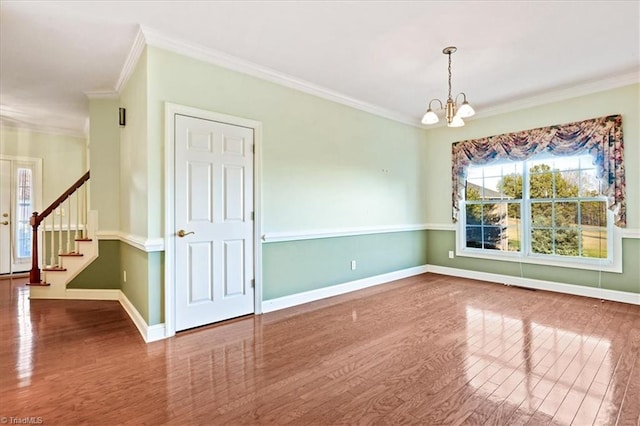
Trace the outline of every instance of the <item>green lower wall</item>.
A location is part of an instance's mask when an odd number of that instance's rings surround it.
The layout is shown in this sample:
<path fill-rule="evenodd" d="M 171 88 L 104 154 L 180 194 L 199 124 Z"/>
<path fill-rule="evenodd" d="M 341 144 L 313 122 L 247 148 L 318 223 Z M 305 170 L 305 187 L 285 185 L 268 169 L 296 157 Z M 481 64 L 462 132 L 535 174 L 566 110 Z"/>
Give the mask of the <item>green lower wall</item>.
<path fill-rule="evenodd" d="M 123 242 L 118 241 L 102 240 L 99 244 L 99 257 L 69 283 L 68 288 L 95 289 L 121 289 L 128 299 L 149 325 L 161 324 L 164 320 L 164 252 L 152 252 L 148 253 Z M 124 271 L 126 271 L 127 281 L 124 281 Z"/>
<path fill-rule="evenodd" d="M 448 259 L 448 251 L 455 250 L 455 231 L 429 231 L 427 241 L 428 264 L 434 265 L 490 273 L 521 277 L 525 278 L 592 287 L 601 287 L 605 289 L 616 290 L 634 293 L 640 293 L 640 245 L 640 239 L 623 239 L 623 273 L 613 273 L 538 265 L 525 263 L 496 261 L 458 256 L 453 259 Z"/>
<path fill-rule="evenodd" d="M 495 261 L 464 257 L 448 258 L 448 251 L 455 250 L 455 231 L 412 231 L 268 243 L 263 244 L 263 300 L 268 300 L 331 286 L 426 264 L 591 287 L 597 287 L 640 294 L 640 239 L 623 239 L 623 274 L 507 262 Z M 68 288 L 121 289 L 149 326 L 164 323 L 164 252 L 146 252 L 119 241 L 99 241 L 100 257 L 71 282 Z M 357 270 L 351 270 L 351 260 L 357 261 Z M 123 279 L 123 271 L 127 271 L 127 283 Z"/>
<path fill-rule="evenodd" d="M 427 231 L 422 231 L 389 233 L 281 242 L 263 244 L 263 299 L 268 300 L 343 283 L 426 264 L 427 260 Z M 356 270 L 351 270 L 351 260 L 356 260 L 357 266 Z"/>
<path fill-rule="evenodd" d="M 121 289 L 127 298 L 134 306 L 149 325 L 149 295 L 148 286 L 149 278 L 148 267 L 149 263 L 148 258 L 148 253 L 125 243 L 121 243 L 120 258 L 119 262 L 120 268 L 120 277 Z M 124 283 L 124 271 L 126 271 L 127 281 Z"/>
<path fill-rule="evenodd" d="M 148 286 L 149 304 L 148 317 L 145 318 L 149 326 L 164 323 L 164 313 L 165 309 L 164 304 L 164 252 L 153 252 L 147 253 L 148 259 Z"/>
<path fill-rule="evenodd" d="M 120 261 L 120 241 L 103 240 L 99 242 L 99 257 L 94 261 L 71 281 L 67 286 L 68 288 L 85 289 L 120 289 L 120 283 L 119 267 Z"/>

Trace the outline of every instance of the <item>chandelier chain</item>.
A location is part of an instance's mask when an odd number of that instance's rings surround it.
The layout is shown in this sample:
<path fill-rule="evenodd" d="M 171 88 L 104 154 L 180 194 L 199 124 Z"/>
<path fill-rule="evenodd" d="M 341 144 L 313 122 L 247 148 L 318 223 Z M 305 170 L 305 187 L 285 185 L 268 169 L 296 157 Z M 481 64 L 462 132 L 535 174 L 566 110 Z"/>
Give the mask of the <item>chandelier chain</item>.
<path fill-rule="evenodd" d="M 451 60 L 451 53 L 448 53 L 448 99 L 451 100 L 452 98 L 451 92 L 452 86 L 451 81 L 452 77 L 451 66 L 452 61 Z"/>

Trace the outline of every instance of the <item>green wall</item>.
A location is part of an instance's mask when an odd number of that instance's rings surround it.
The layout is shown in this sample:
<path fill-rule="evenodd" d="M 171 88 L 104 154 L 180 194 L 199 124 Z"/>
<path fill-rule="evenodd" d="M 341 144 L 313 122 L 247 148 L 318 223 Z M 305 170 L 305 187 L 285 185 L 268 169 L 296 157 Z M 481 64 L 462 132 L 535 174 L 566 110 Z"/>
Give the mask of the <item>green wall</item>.
<path fill-rule="evenodd" d="M 164 140 L 164 104 L 170 102 L 263 122 L 262 194 L 263 233 L 285 232 L 424 223 L 427 199 L 418 182 L 423 180 L 425 164 L 419 157 L 420 147 L 425 141 L 424 130 L 380 117 L 273 83 L 149 46 L 147 53 L 149 104 L 148 121 L 149 164 L 149 237 L 162 236 L 162 211 Z"/>
<path fill-rule="evenodd" d="M 451 144 L 457 141 L 483 137 L 515 131 L 571 122 L 608 115 L 621 114 L 623 118 L 623 133 L 625 146 L 627 213 L 628 228 L 638 230 L 640 226 L 640 130 L 640 84 L 624 87 L 491 117 L 469 120 L 465 127 L 455 129 L 445 128 L 427 129 L 427 141 L 424 147 L 425 160 L 429 165 L 424 189 L 432 200 L 427 209 L 429 222 L 451 227 Z M 529 278 L 592 287 L 600 285 L 604 288 L 636 293 L 640 293 L 640 273 L 639 268 L 640 238 L 623 238 L 623 270 L 622 274 L 526 264 L 512 262 L 490 261 L 459 256 L 454 259 L 447 259 L 447 252 L 455 249 L 455 231 L 430 231 L 428 235 L 428 264 Z"/>
<path fill-rule="evenodd" d="M 427 244 L 426 231 L 387 233 L 282 242 L 263 244 L 263 277 L 264 281 L 263 292 L 263 299 L 268 300 L 301 292 L 308 291 L 426 264 L 427 260 Z M 356 270 L 351 270 L 351 260 L 356 260 Z"/>
<path fill-rule="evenodd" d="M 67 286 L 69 288 L 95 289 L 121 289 L 119 268 L 120 262 L 120 241 L 115 241 L 103 240 L 99 242 L 99 255 L 92 263 L 72 280 Z"/>
<path fill-rule="evenodd" d="M 89 209 L 98 211 L 98 224 L 100 231 L 116 231 L 120 228 L 119 213 L 120 194 L 119 187 L 119 150 L 120 138 L 118 123 L 118 113 L 119 101 L 115 99 L 90 99 L 89 104 L 90 128 L 89 148 L 90 168 L 91 175 L 89 183 L 90 187 L 89 196 Z"/>
<path fill-rule="evenodd" d="M 86 158 L 86 139 L 81 137 L 57 135 L 7 127 L 0 127 L 0 155 L 37 158 L 42 159 L 42 184 L 43 208 L 45 208 L 66 190 L 87 171 Z"/>
<path fill-rule="evenodd" d="M 503 275 L 570 284 L 591 287 L 600 287 L 605 289 L 622 291 L 634 293 L 640 293 L 640 240 L 636 239 L 623 239 L 623 274 L 589 270 L 573 269 L 524 263 L 497 261 L 467 257 L 457 256 L 453 259 L 448 259 L 448 250 L 455 250 L 455 231 L 428 231 L 427 243 L 428 264 Z"/>
<path fill-rule="evenodd" d="M 145 48 L 132 74 L 121 93 L 120 103 L 126 110 L 126 126 L 120 129 L 119 187 L 120 201 L 119 209 L 120 229 L 123 233 L 145 238 L 149 236 L 149 216 L 157 216 L 160 205 L 156 203 L 151 211 L 148 203 L 152 196 L 150 191 L 157 191 L 157 186 L 163 185 L 158 177 L 153 178 L 149 177 L 149 169 L 153 167 L 162 168 L 162 162 L 156 166 L 151 162 L 159 160 L 149 158 L 149 147 L 147 123 L 148 107 L 148 85 L 147 52 Z"/>
<path fill-rule="evenodd" d="M 138 311 L 149 325 L 150 314 L 149 303 L 149 277 L 148 268 L 149 264 L 148 253 L 138 249 L 126 243 L 120 243 L 120 258 L 118 264 L 120 267 L 118 280 L 122 291 Z M 123 271 L 127 272 L 127 280 L 125 283 Z"/>

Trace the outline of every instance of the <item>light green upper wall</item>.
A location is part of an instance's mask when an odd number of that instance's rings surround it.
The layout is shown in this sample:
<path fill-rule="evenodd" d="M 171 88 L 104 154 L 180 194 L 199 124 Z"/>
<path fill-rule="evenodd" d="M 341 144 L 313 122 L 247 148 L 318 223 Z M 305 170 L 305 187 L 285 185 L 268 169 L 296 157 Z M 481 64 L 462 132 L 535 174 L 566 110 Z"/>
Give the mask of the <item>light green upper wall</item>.
<path fill-rule="evenodd" d="M 0 127 L 0 154 L 15 157 L 29 157 L 42 159 L 43 201 L 43 209 L 52 202 L 66 190 L 86 172 L 86 138 L 48 134 L 28 130 L 5 127 Z"/>
<path fill-rule="evenodd" d="M 157 192 L 161 183 L 159 179 L 150 178 L 148 171 L 153 168 L 162 168 L 162 162 L 154 165 L 154 161 L 162 161 L 154 157 L 149 158 L 149 149 L 151 145 L 148 141 L 147 125 L 148 103 L 147 50 L 145 49 L 138 61 L 134 70 L 121 93 L 120 105 L 126 109 L 126 126 L 120 129 L 119 166 L 119 182 L 120 200 L 119 211 L 120 229 L 123 233 L 143 237 L 149 236 L 149 223 L 155 220 L 158 207 L 163 208 L 157 205 L 150 211 L 149 200 L 155 198 L 149 193 Z M 154 145 L 155 150 L 159 148 Z"/>
<path fill-rule="evenodd" d="M 89 104 L 90 129 L 89 150 L 91 176 L 90 181 L 90 194 L 89 209 L 98 211 L 98 226 L 101 231 L 118 231 L 120 226 L 119 215 L 120 189 L 119 180 L 119 140 L 118 113 L 119 101 L 115 99 L 90 99 Z"/>
<path fill-rule="evenodd" d="M 427 223 L 451 224 L 451 144 L 459 141 L 571 122 L 609 115 L 621 114 L 623 118 L 623 134 L 625 147 L 627 212 L 627 227 L 632 228 L 640 228 L 640 164 L 640 84 L 633 85 L 513 112 L 485 118 L 470 119 L 463 128 L 451 128 L 443 127 L 426 130 L 427 140 L 424 147 L 425 161 L 429 166 L 423 189 L 428 194 L 430 202 L 427 206 Z"/>
<path fill-rule="evenodd" d="M 427 199 L 420 182 L 424 180 L 424 164 L 420 157 L 420 146 L 425 143 L 424 130 L 382 118 L 276 84 L 149 46 L 147 51 L 149 110 L 148 136 L 149 146 L 149 237 L 162 236 L 163 216 L 150 213 L 163 211 L 164 102 L 170 102 L 255 120 L 263 122 L 263 160 L 262 165 L 263 233 L 276 232 L 424 223 Z"/>

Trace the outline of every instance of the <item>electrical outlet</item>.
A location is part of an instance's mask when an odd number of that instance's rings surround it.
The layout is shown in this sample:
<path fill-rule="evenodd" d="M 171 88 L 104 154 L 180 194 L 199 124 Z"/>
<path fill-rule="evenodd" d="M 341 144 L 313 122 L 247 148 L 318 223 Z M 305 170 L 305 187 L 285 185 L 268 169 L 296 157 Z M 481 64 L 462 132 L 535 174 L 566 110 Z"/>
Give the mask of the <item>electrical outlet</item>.
<path fill-rule="evenodd" d="M 126 284 L 127 278 L 127 273 L 125 269 L 123 272 L 123 280 Z"/>
<path fill-rule="evenodd" d="M 454 251 L 449 251 L 448 254 L 449 259 L 453 259 L 454 257 Z"/>
<path fill-rule="evenodd" d="M 357 264 L 356 266 L 356 262 L 357 261 L 353 260 L 351 262 L 351 270 L 356 270 Z"/>

